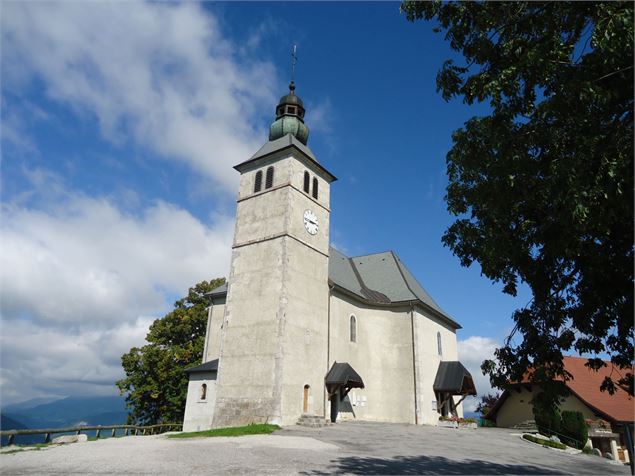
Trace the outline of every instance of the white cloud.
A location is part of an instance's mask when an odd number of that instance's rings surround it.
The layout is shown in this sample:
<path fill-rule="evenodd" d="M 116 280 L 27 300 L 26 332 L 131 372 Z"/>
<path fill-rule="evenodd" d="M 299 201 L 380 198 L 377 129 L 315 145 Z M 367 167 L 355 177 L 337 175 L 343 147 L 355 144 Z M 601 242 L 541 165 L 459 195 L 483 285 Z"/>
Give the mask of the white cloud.
<path fill-rule="evenodd" d="M 479 397 L 491 393 L 497 393 L 498 391 L 493 391 L 489 381 L 489 377 L 483 375 L 480 366 L 485 359 L 494 359 L 494 351 L 500 344 L 495 340 L 489 337 L 471 336 L 466 339 L 458 341 L 458 349 L 459 359 L 472 375 Z M 469 397 L 464 400 L 463 406 L 465 411 L 474 412 L 478 402 L 477 398 Z"/>
<path fill-rule="evenodd" d="M 2 351 L 2 396 L 5 401 L 53 394 L 114 392 L 113 382 L 121 376 L 120 356 L 134 345 L 141 345 L 153 316 L 158 317 L 170 308 L 175 296 L 184 296 L 188 287 L 202 280 L 226 275 L 229 267 L 233 221 L 231 217 L 215 215 L 211 224 L 204 223 L 179 207 L 161 201 L 133 213 L 123 211 L 111 199 L 90 197 L 76 192 L 65 192 L 63 182 L 52 173 L 33 171 L 29 175 L 36 191 L 47 190 L 46 195 L 35 200 L 43 205 L 28 207 L 18 200 L 2 206 L 2 245 L 0 251 L 0 306 L 2 317 L 1 347 Z"/>
<path fill-rule="evenodd" d="M 3 4 L 2 27 L 2 64 L 4 87 L 17 93 L 28 85 L 28 79 L 35 76 L 43 81 L 47 96 L 71 107 L 78 115 L 97 119 L 103 135 L 116 144 L 124 144 L 130 139 L 168 159 L 183 161 L 196 171 L 206 174 L 226 190 L 233 191 L 237 178 L 231 166 L 243 161 L 257 150 L 266 134 L 252 122 L 259 111 L 266 111 L 274 101 L 275 70 L 270 63 L 247 57 L 250 48 L 233 44 L 225 39 L 214 16 L 198 3 L 181 4 L 126 2 L 12 2 Z M 256 41 L 245 31 L 243 44 Z"/>
<path fill-rule="evenodd" d="M 39 397 L 96 394 L 116 394 L 115 381 L 123 376 L 120 360 L 121 355 L 131 348 L 142 344 L 153 318 L 141 317 L 133 321 L 119 324 L 104 332 L 95 330 L 79 332 L 69 331 L 65 329 L 49 328 L 26 321 L 4 322 L 0 342 L 2 348 L 2 391 L 3 403 Z"/>

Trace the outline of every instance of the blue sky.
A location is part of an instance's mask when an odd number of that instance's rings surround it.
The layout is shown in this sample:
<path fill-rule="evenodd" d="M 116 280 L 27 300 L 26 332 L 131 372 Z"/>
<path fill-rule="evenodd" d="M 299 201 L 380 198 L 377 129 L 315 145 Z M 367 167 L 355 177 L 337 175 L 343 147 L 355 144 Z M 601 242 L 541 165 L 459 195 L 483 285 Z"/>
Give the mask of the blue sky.
<path fill-rule="evenodd" d="M 471 116 L 487 113 L 487 105 L 466 106 L 459 100 L 445 103 L 436 91 L 435 77 L 444 60 L 456 56 L 428 22 L 408 23 L 399 12 L 399 3 L 64 3 L 2 3 L 2 224 L 2 400 L 7 403 L 40 396 L 114 393 L 113 381 L 121 376 L 119 357 L 133 345 L 140 345 L 152 319 L 159 317 L 195 282 L 227 274 L 238 176 L 232 166 L 250 157 L 265 141 L 278 99 L 286 93 L 290 75 L 290 46 L 298 44 L 297 93 L 305 102 L 310 146 L 322 164 L 340 179 L 332 185 L 331 242 L 350 256 L 394 249 L 438 303 L 464 327 L 459 333 L 461 358 L 475 375 L 479 364 L 511 330 L 511 312 L 530 300 L 524 287 L 517 299 L 501 294 L 501 287 L 480 276 L 478 265 L 466 270 L 440 240 L 451 219 L 445 208 L 445 156 L 451 145 L 451 134 Z M 485 378 L 477 377 L 478 390 L 488 391 Z"/>

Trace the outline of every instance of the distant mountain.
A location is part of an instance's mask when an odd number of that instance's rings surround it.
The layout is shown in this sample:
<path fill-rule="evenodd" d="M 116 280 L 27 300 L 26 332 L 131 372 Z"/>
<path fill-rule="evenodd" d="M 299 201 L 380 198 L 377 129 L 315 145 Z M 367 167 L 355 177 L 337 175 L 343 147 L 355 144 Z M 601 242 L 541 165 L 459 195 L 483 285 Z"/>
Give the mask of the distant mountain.
<path fill-rule="evenodd" d="M 3 412 L 14 413 L 20 413 L 21 410 L 25 409 L 29 409 L 39 405 L 50 403 L 56 401 L 63 399 L 63 397 L 40 397 L 13 404 L 5 405 L 1 408 Z"/>
<path fill-rule="evenodd" d="M 26 429 L 28 427 L 21 422 L 9 417 L 2 413 L 0 413 L 0 430 L 22 429 Z"/>
<path fill-rule="evenodd" d="M 4 415 L 16 421 L 21 422 L 29 428 L 35 429 L 68 427 L 84 422 L 88 425 L 126 424 L 127 414 L 124 398 L 119 396 L 109 396 L 107 397 L 69 397 L 42 404 L 37 404 L 30 407 L 24 404 L 12 405 L 7 406 L 2 409 Z"/>

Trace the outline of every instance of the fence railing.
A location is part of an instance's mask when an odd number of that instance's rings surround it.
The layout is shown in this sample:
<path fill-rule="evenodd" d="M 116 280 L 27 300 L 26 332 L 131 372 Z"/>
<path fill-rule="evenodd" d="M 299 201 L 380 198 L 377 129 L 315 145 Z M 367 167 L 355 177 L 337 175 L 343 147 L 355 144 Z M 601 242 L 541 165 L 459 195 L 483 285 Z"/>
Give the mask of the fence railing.
<path fill-rule="evenodd" d="M 78 435 L 84 432 L 95 431 L 95 438 L 99 439 L 104 431 L 111 431 L 111 437 L 115 437 L 117 430 L 123 430 L 123 436 L 159 434 L 168 431 L 177 431 L 182 428 L 182 424 L 178 423 L 167 423 L 165 424 L 160 424 L 144 426 L 132 425 L 108 425 L 86 426 L 79 426 L 63 428 L 47 429 L 29 429 L 7 430 L 0 431 L 0 437 L 8 437 L 7 445 L 14 444 L 16 436 L 25 435 L 36 435 L 41 434 L 45 435 L 44 439 L 44 443 L 51 443 L 51 435 L 62 433 L 74 433 Z"/>

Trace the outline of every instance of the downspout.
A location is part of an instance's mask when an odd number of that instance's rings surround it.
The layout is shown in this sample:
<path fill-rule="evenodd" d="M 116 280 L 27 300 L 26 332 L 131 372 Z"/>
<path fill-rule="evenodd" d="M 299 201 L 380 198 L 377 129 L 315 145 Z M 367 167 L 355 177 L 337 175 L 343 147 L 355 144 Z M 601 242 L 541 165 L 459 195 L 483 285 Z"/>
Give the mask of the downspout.
<path fill-rule="evenodd" d="M 328 287 L 329 291 L 328 291 L 327 314 L 327 349 L 326 370 L 324 374 L 326 376 L 329 370 L 330 358 L 330 308 L 332 291 L 334 287 L 334 284 L 329 284 Z M 323 412 L 325 419 L 327 414 L 326 410 L 328 398 L 328 392 L 325 384 L 324 387 Z"/>
<path fill-rule="evenodd" d="M 414 405 L 415 425 L 418 425 L 418 409 L 417 386 L 416 361 L 415 339 L 414 322 L 414 305 L 411 301 L 411 308 L 410 312 L 411 318 L 411 325 L 412 345 L 413 367 L 414 394 Z"/>
<path fill-rule="evenodd" d="M 211 304 L 207 307 L 208 313 L 208 317 L 207 326 L 204 344 L 204 349 L 203 354 L 202 363 L 204 363 L 208 361 L 208 341 L 209 343 L 211 325 L 212 313 L 213 304 Z"/>

